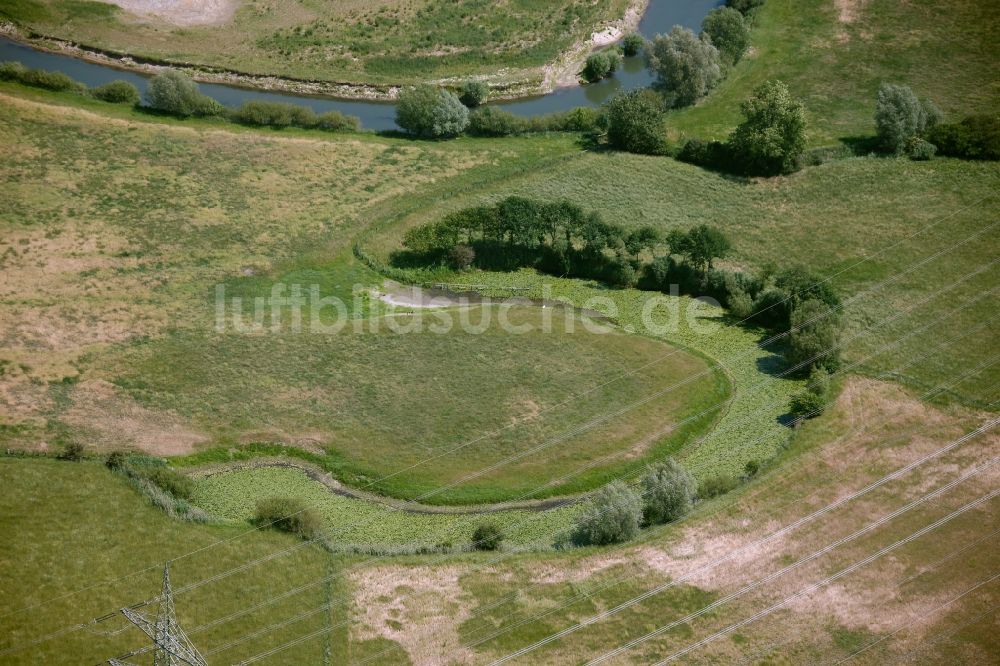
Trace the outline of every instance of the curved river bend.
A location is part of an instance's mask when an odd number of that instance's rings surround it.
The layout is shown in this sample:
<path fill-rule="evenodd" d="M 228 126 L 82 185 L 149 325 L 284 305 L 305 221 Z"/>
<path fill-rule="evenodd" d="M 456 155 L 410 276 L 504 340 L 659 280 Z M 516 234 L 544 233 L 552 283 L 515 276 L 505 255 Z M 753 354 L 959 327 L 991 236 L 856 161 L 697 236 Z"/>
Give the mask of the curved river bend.
<path fill-rule="evenodd" d="M 612 78 L 599 83 L 562 89 L 542 96 L 495 103 L 500 107 L 522 116 L 538 115 L 585 106 L 598 106 L 618 91 L 648 86 L 652 80 L 639 57 L 625 59 L 623 68 Z M 236 107 L 248 100 L 264 100 L 306 105 L 318 112 L 333 110 L 359 117 L 364 128 L 378 130 L 396 129 L 394 105 L 390 102 L 377 102 L 305 96 L 244 88 L 229 85 L 201 83 L 202 91 L 227 106 Z M 88 62 L 65 55 L 37 50 L 5 38 L 0 38 L 0 61 L 17 60 L 29 67 L 63 72 L 76 80 L 92 87 L 114 80 L 126 80 L 144 90 L 148 75 Z M 699 31 L 701 22 L 710 10 L 722 4 L 725 0 L 652 0 L 639 25 L 639 32 L 647 37 L 668 31 L 676 24 Z"/>

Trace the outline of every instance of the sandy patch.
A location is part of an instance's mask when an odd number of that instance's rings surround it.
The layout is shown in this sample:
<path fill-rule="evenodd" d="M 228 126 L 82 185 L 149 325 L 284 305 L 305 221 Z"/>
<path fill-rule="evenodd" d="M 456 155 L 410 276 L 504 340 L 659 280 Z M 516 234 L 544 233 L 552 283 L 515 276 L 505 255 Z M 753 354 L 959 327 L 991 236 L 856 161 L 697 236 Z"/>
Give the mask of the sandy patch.
<path fill-rule="evenodd" d="M 849 24 L 855 22 L 867 1 L 868 0 L 834 0 L 835 7 L 838 11 L 838 18 L 841 23 Z"/>
<path fill-rule="evenodd" d="M 95 439 L 89 442 L 96 449 L 136 448 L 150 454 L 162 456 L 189 454 L 195 445 L 209 440 L 205 435 L 194 430 L 179 417 L 169 414 L 152 411 L 140 405 L 130 398 L 121 394 L 114 385 L 102 380 L 88 380 L 77 385 L 72 394 L 73 406 L 63 414 L 63 421 L 95 434 Z"/>
<path fill-rule="evenodd" d="M 458 579 L 463 570 L 459 567 L 418 567 L 384 566 L 353 573 L 350 578 L 355 591 L 354 597 L 356 618 L 351 631 L 354 640 L 369 640 L 382 637 L 400 644 L 414 664 L 425 665 L 462 664 L 472 663 L 473 654 L 461 645 L 457 628 L 471 615 L 469 611 L 474 605 L 474 598 L 462 590 Z"/>
<path fill-rule="evenodd" d="M 106 0 L 137 16 L 155 18 L 180 26 L 213 25 L 221 24 L 231 20 L 239 4 L 239 0 Z"/>

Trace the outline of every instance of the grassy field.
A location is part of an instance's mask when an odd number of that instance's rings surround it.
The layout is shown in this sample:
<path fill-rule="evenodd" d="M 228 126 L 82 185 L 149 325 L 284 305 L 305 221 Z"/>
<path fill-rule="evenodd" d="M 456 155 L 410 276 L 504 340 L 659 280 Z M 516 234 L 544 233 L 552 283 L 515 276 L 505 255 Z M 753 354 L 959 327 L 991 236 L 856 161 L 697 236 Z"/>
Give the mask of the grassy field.
<path fill-rule="evenodd" d="M 218 4 L 236 9 L 205 25 L 161 15 L 138 17 L 109 3 L 73 0 L 17 0 L 0 8 L 0 14 L 39 33 L 91 46 L 157 59 L 225 68 L 245 73 L 358 84 L 409 84 L 436 79 L 485 75 L 498 85 L 540 84 L 543 66 L 595 31 L 625 15 L 628 0 L 542 0 L 496 3 L 479 0 L 381 0 L 377 3 L 257 0 L 253 2 L 230 0 Z"/>
<path fill-rule="evenodd" d="M 0 651 L 74 624 L 159 594 L 163 561 L 203 547 L 209 549 L 174 562 L 170 574 L 175 589 L 227 570 L 239 564 L 296 545 L 294 538 L 272 533 L 258 533 L 238 538 L 246 527 L 198 526 L 174 521 L 143 501 L 125 482 L 94 461 L 77 464 L 50 460 L 1 458 L 0 481 L 5 489 L 0 500 L 0 530 L 5 535 L 0 557 L 5 564 L 0 573 L 0 595 L 4 600 Z M 207 650 L 266 626 L 276 617 L 295 615 L 303 605 L 318 606 L 345 589 L 337 573 L 341 565 L 318 548 L 300 549 L 284 558 L 280 569 L 260 566 L 176 596 L 177 614 L 199 648 Z M 6 664 L 66 663 L 70 654 L 75 663 L 95 663 L 144 645 L 147 638 L 120 615 L 96 625 L 0 658 Z M 290 588 L 329 577 L 330 581 L 223 624 L 193 632 L 200 625 L 265 600 Z M 327 641 L 316 640 L 289 652 L 289 657 L 302 663 L 323 664 L 327 644 L 345 641 L 346 635 L 334 633 Z M 280 640 L 276 632 L 250 640 L 218 655 L 215 660 L 239 661 Z M 297 631 L 310 631 L 345 616 L 327 613 L 307 618 L 290 627 Z M 133 577 L 115 580 L 146 567 L 152 570 Z M 90 586 L 95 588 L 69 597 L 63 594 Z M 18 613 L 22 608 L 45 602 L 38 608 Z"/>
<path fill-rule="evenodd" d="M 869 136 L 874 133 L 873 111 L 877 87 L 885 81 L 910 85 L 919 96 L 929 98 L 939 105 L 949 119 L 957 120 L 969 114 L 994 112 L 1000 102 L 1000 81 L 996 75 L 993 27 L 1000 19 L 1000 6 L 969 0 L 915 0 L 905 3 L 888 0 L 768 0 L 758 14 L 752 37 L 753 52 L 736 66 L 712 94 L 695 107 L 670 114 L 667 123 L 673 134 L 725 139 L 740 120 L 739 105 L 755 87 L 766 80 L 779 79 L 787 83 L 792 94 L 804 101 L 808 114 L 810 144 L 828 145 L 846 138 Z"/>
<path fill-rule="evenodd" d="M 336 334 L 220 335 L 180 332 L 109 355 L 89 376 L 107 379 L 148 408 L 182 415 L 214 441 L 296 441 L 309 438 L 328 451 L 330 468 L 345 482 L 400 497 L 415 497 L 464 480 L 460 487 L 434 495 L 433 503 L 479 503 L 513 499 L 524 493 L 541 496 L 593 487 L 621 469 L 623 459 L 601 460 L 619 451 L 630 468 L 703 432 L 716 415 L 696 416 L 709 406 L 727 399 L 727 380 L 712 373 L 701 359 L 645 337 L 587 332 L 578 321 L 575 333 L 562 332 L 561 318 L 548 333 L 540 308 L 512 309 L 509 323 L 533 329 L 526 334 L 506 334 L 497 308 L 451 311 L 456 326 L 447 336 L 430 331 L 397 334 L 389 326 L 413 326 L 414 316 L 373 321 L 380 331 Z M 609 413 L 690 376 L 699 376 L 681 391 L 672 391 L 631 411 L 628 420 L 616 419 L 562 441 L 563 434 L 598 414 Z M 567 483 L 551 484 L 551 479 L 588 462 L 600 463 L 594 470 Z M 482 476 L 465 480 L 469 474 L 519 455 L 523 457 Z M 470 334 L 460 327 L 461 316 L 475 325 L 485 322 L 483 334 Z M 609 383 L 630 368 L 647 369 Z"/>
<path fill-rule="evenodd" d="M 847 337 L 852 338 L 896 313 L 901 318 L 847 344 L 847 360 L 860 360 L 877 351 L 888 336 L 900 336 L 920 325 L 947 317 L 865 364 L 866 372 L 883 372 L 912 359 L 900 378 L 917 386 L 935 382 L 960 369 L 970 371 L 991 358 L 984 351 L 995 347 L 996 325 L 992 318 L 998 269 L 992 262 L 1000 249 L 994 224 L 1000 203 L 995 194 L 1000 181 L 1000 166 L 944 158 L 926 163 L 880 158 L 851 158 L 808 169 L 788 177 L 756 181 L 733 179 L 671 160 L 614 153 L 587 153 L 560 165 L 558 172 L 529 173 L 424 209 L 411 201 L 413 213 L 393 215 L 397 223 L 370 241 L 370 248 L 384 256 L 398 246 L 400 229 L 440 216 L 447 211 L 516 194 L 548 200 L 569 199 L 623 226 L 650 224 L 665 230 L 707 224 L 721 228 L 731 240 L 735 251 L 728 261 L 731 266 L 758 270 L 767 265 L 805 265 L 830 281 L 845 299 L 892 280 L 847 304 Z M 958 398 L 982 405 L 996 399 L 999 377 L 994 365 L 951 387 Z M 964 331 L 968 337 L 921 360 L 932 346 Z M 629 174 L 620 180 L 608 179 L 608 173 Z"/>

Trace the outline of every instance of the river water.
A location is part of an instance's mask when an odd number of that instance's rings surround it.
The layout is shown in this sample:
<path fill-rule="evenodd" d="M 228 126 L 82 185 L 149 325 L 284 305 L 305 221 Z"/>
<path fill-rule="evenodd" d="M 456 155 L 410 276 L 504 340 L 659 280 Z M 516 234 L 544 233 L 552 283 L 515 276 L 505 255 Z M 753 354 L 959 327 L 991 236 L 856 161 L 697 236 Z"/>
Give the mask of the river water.
<path fill-rule="evenodd" d="M 560 89 L 546 95 L 506 102 L 498 102 L 494 105 L 523 116 L 537 115 L 566 110 L 581 106 L 599 106 L 617 92 L 648 86 L 652 80 L 640 57 L 626 59 L 623 66 L 614 77 L 599 83 Z M 250 89 L 228 85 L 203 83 L 199 85 L 203 92 L 229 107 L 235 107 L 249 100 L 275 101 L 309 106 L 317 112 L 332 110 L 359 117 L 364 128 L 376 130 L 396 129 L 394 104 L 390 102 L 374 102 L 299 95 Z M 63 72 L 90 87 L 116 80 L 127 80 L 144 91 L 148 75 L 88 62 L 70 56 L 40 51 L 4 38 L 0 38 L 0 61 L 17 60 L 29 67 Z M 701 22 L 710 10 L 722 4 L 725 0 L 652 0 L 639 25 L 639 32 L 647 37 L 666 32 L 675 24 L 699 31 Z"/>

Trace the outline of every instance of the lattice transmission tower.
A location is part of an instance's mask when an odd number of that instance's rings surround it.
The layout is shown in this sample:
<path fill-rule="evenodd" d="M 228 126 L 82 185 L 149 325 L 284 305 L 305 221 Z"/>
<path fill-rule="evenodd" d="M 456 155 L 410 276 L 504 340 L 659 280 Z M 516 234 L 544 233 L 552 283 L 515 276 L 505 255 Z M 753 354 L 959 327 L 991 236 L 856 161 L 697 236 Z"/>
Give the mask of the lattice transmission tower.
<path fill-rule="evenodd" d="M 170 580 L 168 563 L 164 569 L 162 588 L 157 615 L 153 621 L 139 612 L 130 608 L 121 609 L 122 614 L 149 637 L 153 642 L 154 653 L 153 666 L 207 666 L 206 661 L 194 646 L 176 620 L 175 610 Z M 112 666 L 135 666 L 126 662 L 112 658 L 107 661 Z"/>

